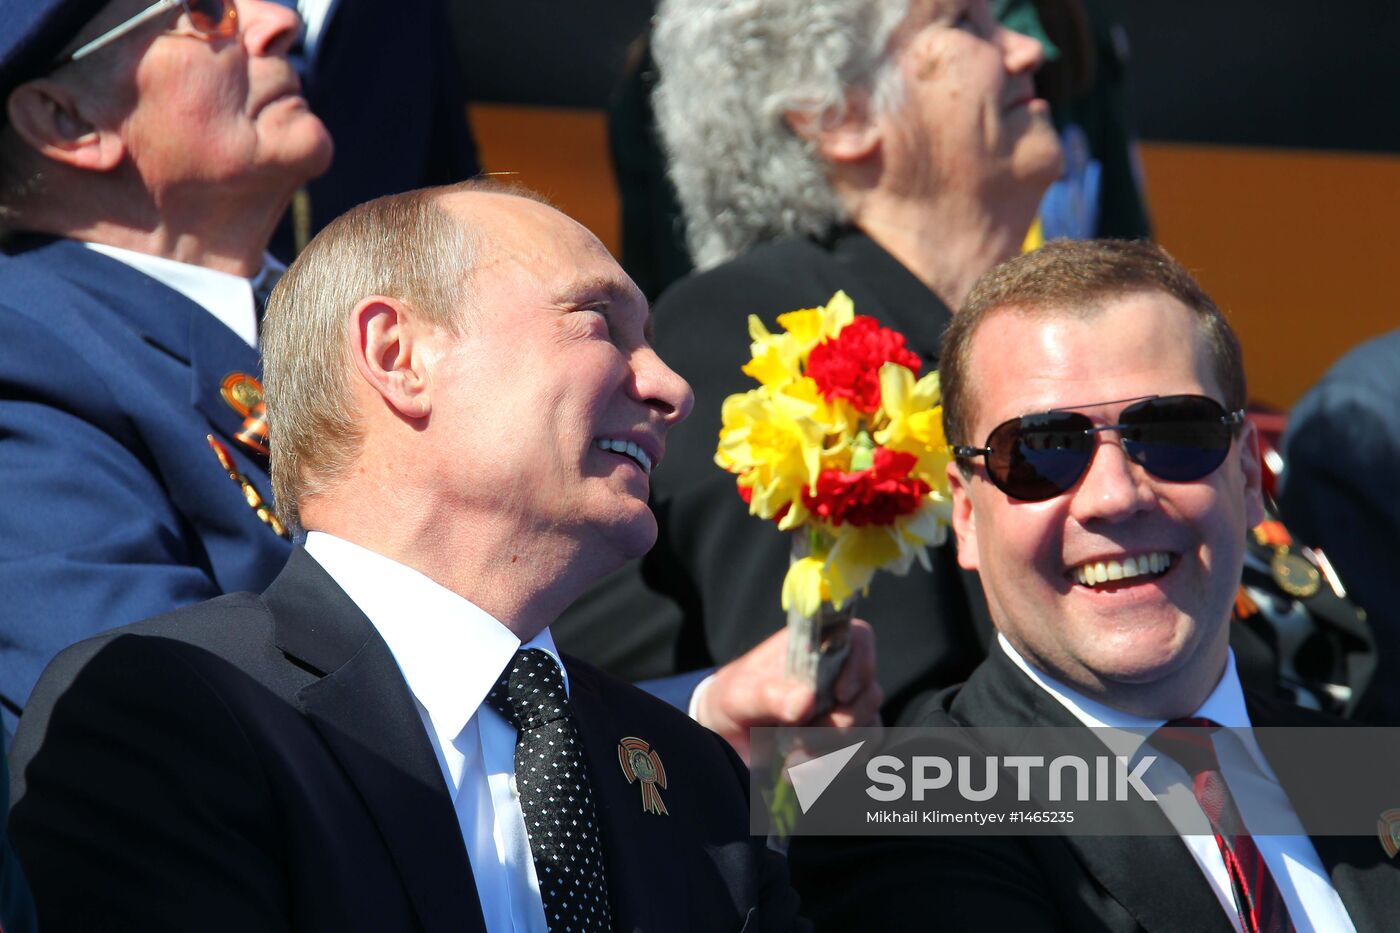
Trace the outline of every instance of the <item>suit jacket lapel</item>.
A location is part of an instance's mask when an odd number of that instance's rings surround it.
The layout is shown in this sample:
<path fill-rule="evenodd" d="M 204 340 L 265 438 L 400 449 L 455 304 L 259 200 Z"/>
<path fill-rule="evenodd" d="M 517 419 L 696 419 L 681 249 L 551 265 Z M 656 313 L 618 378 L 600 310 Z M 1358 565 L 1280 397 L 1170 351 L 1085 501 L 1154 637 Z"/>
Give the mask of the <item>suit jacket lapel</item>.
<path fill-rule="evenodd" d="M 257 378 L 260 371 L 258 354 L 199 304 L 155 279 L 115 259 L 89 249 L 76 241 L 38 237 L 21 237 L 17 246 L 79 287 L 100 297 L 111 313 L 123 317 L 145 341 L 191 367 L 191 404 L 207 418 L 212 428 L 234 448 L 250 458 L 266 474 L 267 459 L 234 439 L 242 428 L 244 416 L 224 400 L 221 389 L 225 377 L 238 372 Z"/>
<path fill-rule="evenodd" d="M 1062 838 L 1087 871 L 1147 930 L 1230 931 L 1232 926 L 1200 868 L 1164 815 L 1158 814 L 1160 835 L 1140 836 L 1066 836 Z M 1085 728 L 1068 710 L 1039 688 L 994 643 L 988 657 L 950 703 L 949 714 L 960 722 L 980 726 Z"/>
<path fill-rule="evenodd" d="M 684 908 L 689 895 L 680 871 L 657 870 L 676 852 L 675 820 L 643 811 L 640 785 L 627 783 L 617 755 L 620 740 L 637 734 L 627 726 L 632 718 L 626 709 L 608 703 L 589 670 L 573 664 L 569 667 L 571 699 L 590 771 L 606 866 L 614 930 L 684 930 L 676 924 L 690 913 Z"/>
<path fill-rule="evenodd" d="M 468 859 L 453 806 L 415 704 L 388 649 L 367 618 L 309 555 L 297 548 L 284 571 L 263 596 L 274 615 L 278 648 L 325 676 L 298 692 L 296 703 L 320 733 L 364 799 L 394 859 L 424 928 L 428 933 L 486 929 Z"/>

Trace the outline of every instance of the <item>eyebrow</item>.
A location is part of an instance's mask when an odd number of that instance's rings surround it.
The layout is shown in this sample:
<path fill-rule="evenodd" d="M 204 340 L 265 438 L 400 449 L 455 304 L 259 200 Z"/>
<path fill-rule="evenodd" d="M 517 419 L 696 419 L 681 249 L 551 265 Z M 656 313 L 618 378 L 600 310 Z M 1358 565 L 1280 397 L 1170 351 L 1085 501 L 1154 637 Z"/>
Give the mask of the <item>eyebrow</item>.
<path fill-rule="evenodd" d="M 558 295 L 555 300 L 560 305 L 577 305 L 601 298 L 609 301 L 618 303 L 635 301 L 643 307 L 644 320 L 643 333 L 648 342 L 652 341 L 653 333 L 652 317 L 650 305 L 631 280 L 605 275 L 595 275 L 572 283 L 570 287 Z"/>

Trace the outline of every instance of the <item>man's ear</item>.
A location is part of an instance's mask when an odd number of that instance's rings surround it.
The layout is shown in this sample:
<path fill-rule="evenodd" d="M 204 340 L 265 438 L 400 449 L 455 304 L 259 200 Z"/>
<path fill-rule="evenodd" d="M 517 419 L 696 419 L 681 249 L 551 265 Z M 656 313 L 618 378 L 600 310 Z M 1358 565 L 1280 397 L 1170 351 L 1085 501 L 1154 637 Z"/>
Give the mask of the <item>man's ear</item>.
<path fill-rule="evenodd" d="M 1263 504 L 1262 481 L 1262 456 L 1260 450 L 1258 432 L 1253 422 L 1245 421 L 1238 442 L 1240 457 L 1239 465 L 1244 477 L 1244 487 L 1246 518 L 1248 527 L 1252 528 L 1264 521 L 1266 516 Z"/>
<path fill-rule="evenodd" d="M 838 119 L 829 113 L 818 114 L 800 111 L 787 111 L 783 117 L 797 135 L 815 143 L 818 153 L 824 161 L 835 164 L 848 164 L 863 161 L 877 152 L 881 141 L 880 129 L 871 111 L 868 92 L 853 92 L 848 95 L 844 109 Z"/>
<path fill-rule="evenodd" d="M 355 368 L 364 380 L 389 408 L 405 419 L 416 420 L 426 417 L 432 411 L 427 368 L 430 355 L 425 352 L 425 338 L 430 326 L 406 304 L 400 300 L 381 296 L 372 296 L 360 301 L 349 316 L 350 345 Z"/>
<path fill-rule="evenodd" d="M 957 462 L 951 460 L 945 468 L 952 500 L 952 525 L 957 545 L 958 562 L 963 569 L 974 571 L 978 570 L 978 558 L 976 524 L 976 518 L 970 494 L 970 478 L 964 476 Z"/>
<path fill-rule="evenodd" d="M 51 78 L 41 78 L 22 84 L 11 93 L 6 104 L 9 123 L 28 146 L 48 159 L 85 170 L 103 172 L 116 168 L 125 156 L 125 143 L 115 130 L 99 128 L 81 97 L 67 84 Z"/>

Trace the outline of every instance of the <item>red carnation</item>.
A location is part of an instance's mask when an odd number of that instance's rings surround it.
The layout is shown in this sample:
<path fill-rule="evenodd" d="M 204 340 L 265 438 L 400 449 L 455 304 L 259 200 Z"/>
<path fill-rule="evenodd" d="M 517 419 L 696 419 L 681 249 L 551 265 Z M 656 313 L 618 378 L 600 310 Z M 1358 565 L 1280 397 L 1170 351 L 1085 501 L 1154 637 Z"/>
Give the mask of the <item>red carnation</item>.
<path fill-rule="evenodd" d="M 818 344 L 811 350 L 805 371 L 816 383 L 823 396 L 829 401 L 839 397 L 847 398 L 855 408 L 866 413 L 874 413 L 880 407 L 879 369 L 885 361 L 901 364 L 917 374 L 921 364 L 919 356 L 906 348 L 904 335 L 879 325 L 873 317 L 858 315 L 832 340 Z"/>
<path fill-rule="evenodd" d="M 857 527 L 892 524 L 895 518 L 914 512 L 931 487 L 924 481 L 908 476 L 918 460 L 914 455 L 879 448 L 874 451 L 872 467 L 868 469 L 846 473 L 835 470 L 824 470 L 819 474 L 814 495 L 804 489 L 803 502 L 813 514 L 835 526 L 847 523 Z"/>

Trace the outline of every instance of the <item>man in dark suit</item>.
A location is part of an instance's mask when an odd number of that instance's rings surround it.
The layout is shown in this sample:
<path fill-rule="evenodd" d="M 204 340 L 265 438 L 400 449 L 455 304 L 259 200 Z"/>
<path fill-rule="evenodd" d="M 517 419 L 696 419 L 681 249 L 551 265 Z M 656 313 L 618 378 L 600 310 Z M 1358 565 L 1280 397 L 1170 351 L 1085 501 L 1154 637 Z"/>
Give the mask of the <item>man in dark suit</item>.
<path fill-rule="evenodd" d="M 1212 301 L 1165 252 L 1146 243 L 1059 241 L 1003 265 L 980 281 L 948 331 L 941 366 L 946 433 L 959 456 L 948 472 L 961 563 L 980 574 L 999 637 L 988 658 L 967 681 L 922 707 L 917 722 L 946 727 L 1105 726 L 1150 734 L 1164 725 L 1237 728 L 1336 722 L 1248 693 L 1241 686 L 1227 636 L 1248 531 L 1262 516 L 1257 438 L 1242 416 L 1245 384 L 1238 342 Z M 906 928 L 915 904 L 935 903 L 945 929 L 1088 930 L 1386 930 L 1400 909 L 1400 872 L 1374 837 L 1319 838 L 1297 835 L 1219 835 L 1171 834 L 1174 820 L 1162 835 L 1141 837 L 1050 836 L 865 840 L 853 846 L 800 842 L 792 849 L 800 889 L 812 892 L 814 918 L 836 930 L 856 919 L 883 928 Z M 1293 813 L 1286 785 L 1261 758 L 1211 767 L 1208 786 L 1253 794 L 1276 812 Z M 838 890 L 836 872 L 860 875 Z"/>
<path fill-rule="evenodd" d="M 0 701 L 9 733 L 40 672 L 57 651 L 87 635 L 231 591 L 263 588 L 285 562 L 291 546 L 271 507 L 256 343 L 259 295 L 275 273 L 264 252 L 271 231 L 297 187 L 326 168 L 332 148 L 324 126 L 307 109 L 285 54 L 299 30 L 294 13 L 272 2 L 221 0 L 154 6 L 123 0 L 0 0 L 0 227 L 9 234 L 0 263 L 0 462 L 10 503 L 0 531 Z"/>
<path fill-rule="evenodd" d="M 656 535 L 646 490 L 669 429 L 689 412 L 690 388 L 649 347 L 647 304 L 595 237 L 562 214 L 524 195 L 479 182 L 371 201 L 329 225 L 289 269 L 270 306 L 264 344 L 275 485 L 285 516 L 308 536 L 263 595 L 236 594 L 88 640 L 61 654 L 39 683 L 15 740 L 13 832 L 46 929 L 216 930 L 783 929 L 797 922 L 782 860 L 748 835 L 747 773 L 729 746 L 666 705 L 557 652 L 547 626 L 597 576 L 647 549 Z"/>

